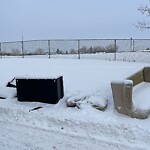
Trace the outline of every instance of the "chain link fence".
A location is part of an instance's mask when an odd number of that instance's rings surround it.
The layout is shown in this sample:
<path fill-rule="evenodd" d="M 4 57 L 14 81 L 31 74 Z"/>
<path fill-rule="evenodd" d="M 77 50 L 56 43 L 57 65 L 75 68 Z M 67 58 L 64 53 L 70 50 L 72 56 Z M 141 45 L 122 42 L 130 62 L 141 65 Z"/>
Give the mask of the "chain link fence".
<path fill-rule="evenodd" d="M 57 58 L 72 58 L 85 59 L 83 58 L 98 59 L 116 60 L 127 61 L 135 61 L 150 62 L 150 39 L 134 39 L 130 38 L 132 39 L 91 39 L 69 40 L 36 40 L 28 41 L 6 42 L 1 42 L 0 45 L 0 56 L 1 58 L 6 57 L 36 57 Z"/>

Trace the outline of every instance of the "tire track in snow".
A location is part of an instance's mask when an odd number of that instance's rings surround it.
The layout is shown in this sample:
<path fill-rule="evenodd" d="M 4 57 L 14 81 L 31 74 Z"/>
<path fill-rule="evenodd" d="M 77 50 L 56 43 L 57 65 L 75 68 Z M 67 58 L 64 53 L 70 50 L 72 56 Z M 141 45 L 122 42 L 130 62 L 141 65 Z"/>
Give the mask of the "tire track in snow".
<path fill-rule="evenodd" d="M 34 128 L 34 127 L 20 125 L 18 124 L 3 122 L 1 120 L 0 125 L 0 149 L 10 150 L 28 150 L 26 149 L 35 150 L 85 150 L 100 150 L 98 149 L 107 150 L 109 149 L 114 150 L 127 150 L 125 149 L 132 150 L 142 150 L 146 149 L 141 147 L 125 145 L 124 143 L 120 144 L 113 141 L 110 141 L 109 138 L 105 139 L 102 137 L 98 139 L 91 137 L 87 135 L 75 134 L 65 132 L 61 131 L 56 131 L 49 129 Z"/>

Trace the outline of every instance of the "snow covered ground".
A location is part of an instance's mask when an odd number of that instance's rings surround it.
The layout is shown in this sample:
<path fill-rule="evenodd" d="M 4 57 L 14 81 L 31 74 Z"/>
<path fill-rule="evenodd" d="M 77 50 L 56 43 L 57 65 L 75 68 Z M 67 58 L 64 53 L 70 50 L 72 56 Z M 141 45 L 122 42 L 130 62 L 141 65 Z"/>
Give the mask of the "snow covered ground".
<path fill-rule="evenodd" d="M 61 58 L 57 59 L 33 58 L 2 58 L 0 61 L 0 96 L 7 97 L 6 99 L 0 99 L 0 149 L 24 150 L 28 149 L 33 150 L 97 150 L 101 149 L 106 150 L 110 149 L 115 150 L 123 150 L 128 149 L 135 150 L 148 150 L 150 146 L 150 118 L 143 120 L 130 118 L 130 117 L 117 113 L 114 108 L 110 84 L 112 80 L 120 79 L 124 79 L 133 73 L 141 69 L 145 66 L 150 66 L 150 64 L 133 62 L 110 61 L 94 59 L 65 59 Z M 17 100 L 14 96 L 16 95 L 16 89 L 6 87 L 7 82 L 13 78 L 18 76 L 29 77 L 47 77 L 55 76 L 57 75 L 63 75 L 64 83 L 64 96 L 57 105 L 39 103 L 19 102 Z M 146 109 L 150 108 L 149 94 L 150 84 L 143 83 L 134 89 L 134 104 L 138 107 Z M 93 108 L 89 102 L 90 98 L 94 98 L 95 102 L 103 104 L 105 99 L 108 102 L 106 110 L 102 111 Z M 82 99 L 79 107 L 67 107 L 66 101 L 74 97 Z M 43 108 L 33 111 L 29 111 L 36 107 L 41 107 Z"/>

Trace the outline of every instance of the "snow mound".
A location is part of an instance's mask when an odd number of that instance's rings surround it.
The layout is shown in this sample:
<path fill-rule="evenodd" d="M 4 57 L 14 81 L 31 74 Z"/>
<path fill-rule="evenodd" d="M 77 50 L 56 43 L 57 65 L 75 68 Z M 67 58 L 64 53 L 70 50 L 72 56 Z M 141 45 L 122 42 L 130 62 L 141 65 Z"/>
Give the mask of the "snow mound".
<path fill-rule="evenodd" d="M 93 107 L 99 110 L 105 110 L 105 109 L 107 106 L 107 100 L 99 96 L 93 96 L 95 95 L 89 96 L 82 94 L 75 94 L 77 95 L 70 96 L 67 100 L 66 102 L 68 107 L 73 107 L 78 106 L 76 107 L 81 108 L 81 105 L 89 104 Z"/>
<path fill-rule="evenodd" d="M 95 108 L 99 110 L 105 110 L 105 109 L 107 106 L 107 100 L 99 96 L 91 96 L 85 100 L 87 101 L 85 102 L 89 103 Z"/>
<path fill-rule="evenodd" d="M 8 98 L 14 98 L 16 95 L 16 89 L 7 87 L 0 86 L 0 97 L 5 99 Z"/>

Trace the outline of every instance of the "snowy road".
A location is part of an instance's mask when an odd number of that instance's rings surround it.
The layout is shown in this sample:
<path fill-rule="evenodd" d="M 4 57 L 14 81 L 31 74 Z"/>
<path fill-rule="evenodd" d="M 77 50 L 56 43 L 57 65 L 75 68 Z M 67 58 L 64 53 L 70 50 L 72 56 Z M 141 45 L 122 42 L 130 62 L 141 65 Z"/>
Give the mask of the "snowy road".
<path fill-rule="evenodd" d="M 111 142 L 108 137 L 108 141 L 103 139 L 100 134 L 100 139 L 97 139 L 88 135 L 81 135 L 63 132 L 63 128 L 62 131 L 57 131 L 44 129 L 29 127 L 11 123 L 1 122 L 0 123 L 0 149 L 10 150 L 97 150 L 101 149 L 102 150 L 109 150 L 107 149 L 116 150 L 126 150 L 124 149 L 133 150 L 140 150 L 143 148 L 137 147 L 133 147 L 126 145 L 118 143 Z"/>

